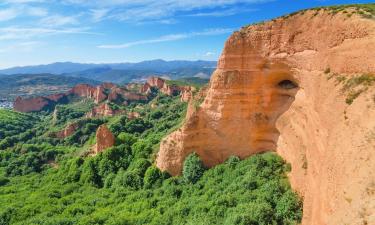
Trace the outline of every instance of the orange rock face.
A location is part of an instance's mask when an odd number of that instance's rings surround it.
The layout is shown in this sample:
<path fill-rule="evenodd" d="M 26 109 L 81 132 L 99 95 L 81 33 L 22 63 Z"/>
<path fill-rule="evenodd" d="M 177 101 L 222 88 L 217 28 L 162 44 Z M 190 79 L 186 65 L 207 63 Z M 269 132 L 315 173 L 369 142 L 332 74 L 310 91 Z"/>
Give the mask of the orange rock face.
<path fill-rule="evenodd" d="M 152 76 L 154 77 L 149 77 L 146 83 L 148 85 L 151 87 L 156 87 L 154 88 L 160 89 L 164 87 L 165 81 L 164 79 L 157 77 Z"/>
<path fill-rule="evenodd" d="M 21 112 L 29 112 L 40 111 L 46 108 L 51 108 L 60 103 L 68 103 L 68 96 L 79 96 L 77 97 L 92 99 L 97 104 L 101 103 L 106 100 L 126 105 L 130 101 L 147 101 L 147 95 L 128 90 L 126 87 L 119 87 L 111 83 L 104 83 L 95 87 L 85 84 L 81 84 L 77 85 L 67 92 L 65 93 L 51 95 L 44 97 L 34 97 L 26 99 L 23 99 L 19 96 L 14 103 L 14 109 Z"/>
<path fill-rule="evenodd" d="M 112 116 L 120 114 L 126 112 L 123 110 L 116 110 L 112 109 L 110 105 L 106 103 L 104 103 L 94 108 L 89 112 L 86 115 L 86 117 L 90 118 L 95 117 Z"/>
<path fill-rule="evenodd" d="M 180 98 L 182 102 L 189 102 L 193 97 L 193 93 L 196 89 L 194 87 L 186 86 L 182 88 L 181 89 L 181 98 Z"/>
<path fill-rule="evenodd" d="M 94 103 L 98 103 L 106 99 L 107 97 L 105 93 L 105 89 L 104 86 L 101 86 L 93 87 L 89 85 L 85 84 L 79 84 L 71 89 L 68 93 L 71 94 L 81 97 L 93 99 L 96 102 Z"/>
<path fill-rule="evenodd" d="M 50 100 L 44 97 L 38 97 L 30 99 L 24 99 L 20 97 L 17 97 L 13 105 L 14 105 L 14 110 L 21 112 L 32 112 L 39 111 L 48 106 L 51 102 Z"/>
<path fill-rule="evenodd" d="M 71 123 L 67 125 L 64 130 L 61 131 L 54 134 L 55 137 L 58 138 L 63 139 L 70 136 L 79 128 L 79 124 L 77 123 Z"/>
<path fill-rule="evenodd" d="M 375 21 L 354 15 L 350 19 L 341 13 L 334 15 L 321 11 L 315 16 L 315 11 L 309 11 L 287 18 L 281 18 L 259 25 L 250 26 L 234 34 L 227 40 L 217 68 L 212 77 L 204 102 L 197 108 L 190 105 L 185 124 L 181 128 L 162 140 L 157 159 L 157 167 L 174 175 L 180 174 L 185 157 L 195 151 L 207 166 L 213 166 L 224 161 L 231 155 L 236 155 L 242 158 L 264 151 L 276 151 L 293 167 L 289 176 L 292 187 L 304 197 L 303 225 L 350 224 L 375 224 L 375 119 L 375 105 L 372 99 L 375 92 L 375 87 L 370 88 L 359 96 L 352 105 L 346 104 L 342 88 L 334 79 L 329 79 L 323 70 L 330 68 L 332 74 L 336 73 L 349 77 L 359 74 L 375 72 Z"/>
<path fill-rule="evenodd" d="M 95 151 L 94 154 L 97 154 L 110 147 L 114 146 L 115 142 L 115 137 L 105 124 L 102 124 L 98 129 L 96 133 L 96 143 L 94 151 Z"/>

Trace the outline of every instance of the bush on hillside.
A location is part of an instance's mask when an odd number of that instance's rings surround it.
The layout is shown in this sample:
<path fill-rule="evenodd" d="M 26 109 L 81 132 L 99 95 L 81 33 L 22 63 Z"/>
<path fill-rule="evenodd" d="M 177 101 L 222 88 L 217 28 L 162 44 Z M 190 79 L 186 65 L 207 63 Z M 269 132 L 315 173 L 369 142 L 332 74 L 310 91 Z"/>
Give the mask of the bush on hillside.
<path fill-rule="evenodd" d="M 199 157 L 196 153 L 191 153 L 185 160 L 183 166 L 183 176 L 186 182 L 189 183 L 196 183 L 204 173 L 205 169 L 202 162 Z"/>

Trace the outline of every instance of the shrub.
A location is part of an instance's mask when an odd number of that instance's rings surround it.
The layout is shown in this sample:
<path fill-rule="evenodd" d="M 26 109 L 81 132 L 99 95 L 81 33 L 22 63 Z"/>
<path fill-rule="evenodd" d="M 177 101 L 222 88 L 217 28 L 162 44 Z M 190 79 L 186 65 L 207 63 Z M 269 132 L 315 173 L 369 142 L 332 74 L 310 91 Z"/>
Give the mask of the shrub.
<path fill-rule="evenodd" d="M 128 171 L 120 170 L 116 176 L 116 177 L 113 182 L 113 185 L 116 187 L 124 187 L 129 188 L 133 190 L 137 190 L 141 188 L 143 184 L 143 180 L 141 176 L 135 171 Z"/>
<path fill-rule="evenodd" d="M 162 182 L 163 177 L 163 173 L 157 168 L 154 166 L 150 166 L 145 173 L 144 180 L 144 184 L 145 188 L 150 188 L 156 186 L 160 186 Z"/>
<path fill-rule="evenodd" d="M 202 162 L 199 157 L 196 153 L 192 153 L 185 159 L 183 167 L 183 176 L 186 182 L 189 183 L 196 183 L 204 173 L 205 169 Z"/>
<path fill-rule="evenodd" d="M 117 136 L 119 142 L 123 144 L 126 144 L 130 146 L 137 142 L 137 137 L 135 135 L 123 132 L 121 132 L 118 136 L 118 138 Z"/>
<path fill-rule="evenodd" d="M 300 221 L 302 218 L 302 211 L 300 210 L 302 206 L 302 204 L 299 198 L 296 194 L 289 190 L 288 191 L 284 193 L 278 201 L 276 206 L 276 210 L 275 214 L 278 221 L 279 221 L 283 224 L 289 224 L 288 221 Z"/>
<path fill-rule="evenodd" d="M 240 163 L 240 158 L 237 156 L 231 156 L 226 160 L 226 164 L 227 164 L 231 167 L 235 167 L 235 166 L 239 161 Z"/>
<path fill-rule="evenodd" d="M 9 179 L 4 177 L 0 177 L 0 186 L 3 186 L 7 184 L 10 180 Z"/>

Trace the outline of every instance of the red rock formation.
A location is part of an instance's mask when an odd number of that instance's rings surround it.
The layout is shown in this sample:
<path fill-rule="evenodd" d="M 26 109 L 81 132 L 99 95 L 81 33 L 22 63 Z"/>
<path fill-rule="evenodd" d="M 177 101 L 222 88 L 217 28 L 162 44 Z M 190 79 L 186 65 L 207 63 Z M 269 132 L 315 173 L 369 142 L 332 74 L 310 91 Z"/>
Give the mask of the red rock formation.
<path fill-rule="evenodd" d="M 184 125 L 178 130 L 162 140 L 156 166 L 173 174 L 179 174 L 185 157 L 193 151 L 197 152 L 208 167 L 222 162 L 232 155 L 237 155 L 243 158 L 259 152 L 275 149 L 292 167 L 292 171 L 289 175 L 292 186 L 304 197 L 303 225 L 350 224 L 375 224 L 374 184 L 375 178 L 375 140 L 374 135 L 375 119 L 375 107 L 372 99 L 375 91 L 373 87 L 360 95 L 352 105 L 348 106 L 343 95 L 341 86 L 323 72 L 328 67 L 332 72 L 350 77 L 356 74 L 375 73 L 375 21 L 354 15 L 349 19 L 345 14 L 339 13 L 334 15 L 322 9 L 316 17 L 316 11 L 309 11 L 286 18 L 281 18 L 259 25 L 250 26 L 234 34 L 227 40 L 216 70 L 212 76 L 206 98 L 198 109 L 191 106 Z"/>
<path fill-rule="evenodd" d="M 165 83 L 164 83 L 163 87 L 159 90 L 163 93 L 169 96 L 173 96 L 179 94 L 181 91 L 181 87 L 176 85 L 172 85 Z"/>
<path fill-rule="evenodd" d="M 17 97 L 13 105 L 14 109 L 15 110 L 21 112 L 33 112 L 40 111 L 45 108 L 49 106 L 51 103 L 51 102 L 48 98 L 42 97 L 28 98 L 30 99 L 24 99 L 21 97 Z"/>
<path fill-rule="evenodd" d="M 96 142 L 97 142 L 94 149 L 94 154 L 97 154 L 110 147 L 114 146 L 115 142 L 115 137 L 105 124 L 102 124 L 98 129 L 96 133 Z"/>
<path fill-rule="evenodd" d="M 152 90 L 150 89 L 152 88 L 151 85 L 146 82 L 141 88 L 140 91 L 141 93 L 150 94 Z"/>
<path fill-rule="evenodd" d="M 189 102 L 193 97 L 193 93 L 196 89 L 194 87 L 188 86 L 186 86 L 181 88 L 181 101 L 184 102 Z"/>
<path fill-rule="evenodd" d="M 52 101 L 56 102 L 60 102 L 62 99 L 66 98 L 66 95 L 64 94 L 58 93 L 60 94 L 55 94 L 47 96 L 45 97 Z"/>
<path fill-rule="evenodd" d="M 98 104 L 106 100 L 113 102 L 121 103 L 126 105 L 130 101 L 147 101 L 147 95 L 126 89 L 125 87 L 119 87 L 111 83 L 104 83 L 100 85 L 95 87 L 85 84 L 80 84 L 72 88 L 72 89 L 65 93 L 51 95 L 44 97 L 34 97 L 26 99 L 22 99 L 21 97 L 17 98 L 14 104 L 14 109 L 21 112 L 27 112 L 40 111 L 47 107 L 50 108 L 54 107 L 57 103 L 67 103 L 70 96 L 77 96 L 82 98 L 86 98 L 94 100 L 94 102 Z"/>
<path fill-rule="evenodd" d="M 147 84 L 151 87 L 154 87 L 158 89 L 162 89 L 164 87 L 165 81 L 164 79 L 157 77 L 149 77 L 146 83 Z"/>
<path fill-rule="evenodd" d="M 99 103 L 103 101 L 107 98 L 107 95 L 105 94 L 105 90 L 104 86 L 99 86 L 95 87 L 85 84 L 79 84 L 71 89 L 68 93 L 69 94 L 70 94 L 84 98 L 86 98 L 93 99 L 95 103 Z"/>
<path fill-rule="evenodd" d="M 70 136 L 79 128 L 79 124 L 77 123 L 71 123 L 67 125 L 64 130 L 61 131 L 54 134 L 52 135 L 55 137 L 61 139 L 63 139 Z"/>
<path fill-rule="evenodd" d="M 125 110 L 119 110 L 121 109 L 116 110 L 111 108 L 111 106 L 107 103 L 103 103 L 96 107 L 95 107 L 89 112 L 86 115 L 87 118 L 99 117 L 108 116 L 112 116 L 120 114 L 125 113 Z"/>
<path fill-rule="evenodd" d="M 135 119 L 140 117 L 141 115 L 137 112 L 128 112 L 127 115 L 128 118 L 131 119 Z"/>
<path fill-rule="evenodd" d="M 115 87 L 116 87 L 116 85 L 112 83 L 104 82 L 106 83 L 101 83 L 103 84 L 99 85 L 105 89 L 111 89 Z"/>

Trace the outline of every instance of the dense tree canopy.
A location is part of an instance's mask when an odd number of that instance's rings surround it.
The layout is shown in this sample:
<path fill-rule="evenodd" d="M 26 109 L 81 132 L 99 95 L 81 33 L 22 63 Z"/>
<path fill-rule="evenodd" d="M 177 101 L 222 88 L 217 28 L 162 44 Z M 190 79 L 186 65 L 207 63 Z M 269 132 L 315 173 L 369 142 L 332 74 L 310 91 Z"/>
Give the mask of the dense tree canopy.
<path fill-rule="evenodd" d="M 154 166 L 155 155 L 161 138 L 178 127 L 182 122 L 186 109 L 186 103 L 180 102 L 179 98 L 159 94 L 149 103 L 131 103 L 126 110 L 138 112 L 142 117 L 132 120 L 123 115 L 102 119 L 92 119 L 84 118 L 70 106 L 62 106 L 58 109 L 63 113 L 54 120 L 52 113 L 38 114 L 20 114 L 10 111 L 0 111 L 0 125 L 10 124 L 7 128 L 0 126 L 0 135 L 3 135 L 0 142 L 0 203 L 0 224 L 159 224 L 298 224 L 302 216 L 301 203 L 299 198 L 290 188 L 286 175 L 288 167 L 280 157 L 272 153 L 259 154 L 241 161 L 238 157 L 232 156 L 223 164 L 210 169 L 205 168 L 197 154 L 191 154 L 185 159 L 182 177 L 173 177 Z M 95 132 L 98 126 L 106 122 L 116 137 L 116 145 L 95 156 L 86 156 L 95 141 Z M 79 123 L 79 128 L 70 136 L 64 139 L 53 138 L 49 134 L 63 128 L 71 121 Z M 13 123 L 7 123 L 5 118 L 12 118 Z"/>

